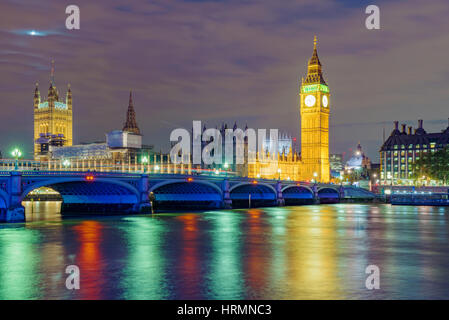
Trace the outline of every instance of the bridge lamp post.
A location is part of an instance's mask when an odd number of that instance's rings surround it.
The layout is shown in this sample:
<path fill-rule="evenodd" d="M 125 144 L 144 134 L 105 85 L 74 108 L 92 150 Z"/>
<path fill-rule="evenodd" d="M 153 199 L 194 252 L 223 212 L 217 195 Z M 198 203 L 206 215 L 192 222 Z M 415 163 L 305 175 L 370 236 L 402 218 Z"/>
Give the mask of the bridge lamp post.
<path fill-rule="evenodd" d="M 216 176 L 217 175 L 221 174 L 220 173 L 220 172 L 217 168 L 215 171 Z"/>
<path fill-rule="evenodd" d="M 229 165 L 230 164 L 226 163 L 224 164 L 224 168 L 226 172 L 226 177 L 227 179 Z"/>
<path fill-rule="evenodd" d="M 316 181 L 316 179 L 318 175 L 317 172 L 315 172 L 313 173 L 314 179 L 313 179 L 315 183 Z"/>
<path fill-rule="evenodd" d="M 281 180 L 281 173 L 282 171 L 279 167 L 277 171 L 278 173 L 278 180 Z"/>
<path fill-rule="evenodd" d="M 159 166 L 157 165 L 155 165 L 154 169 L 155 171 L 159 171 Z"/>
<path fill-rule="evenodd" d="M 22 153 L 20 149 L 17 148 L 12 151 L 12 155 L 15 159 L 15 169 L 17 172 L 18 168 L 18 160 L 22 155 Z"/>
<path fill-rule="evenodd" d="M 143 156 L 145 157 L 142 157 L 141 161 L 144 167 L 144 173 L 146 173 L 147 169 L 146 165 L 148 164 L 149 160 L 147 156 Z"/>
<path fill-rule="evenodd" d="M 67 169 L 70 165 L 71 164 L 69 160 L 68 161 L 67 159 L 63 161 L 63 166 L 65 167 L 66 171 Z"/>

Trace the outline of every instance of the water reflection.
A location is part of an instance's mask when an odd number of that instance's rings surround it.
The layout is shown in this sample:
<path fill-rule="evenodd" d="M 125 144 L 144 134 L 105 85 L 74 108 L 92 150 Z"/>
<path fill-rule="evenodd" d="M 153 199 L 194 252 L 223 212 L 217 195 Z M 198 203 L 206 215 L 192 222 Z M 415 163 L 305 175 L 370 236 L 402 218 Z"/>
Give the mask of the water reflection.
<path fill-rule="evenodd" d="M 245 213 L 247 215 L 243 232 L 245 240 L 244 245 L 244 256 L 243 260 L 244 268 L 244 273 L 246 276 L 246 296 L 256 299 L 261 298 L 265 295 L 264 289 L 266 288 L 267 274 L 269 263 L 271 253 L 265 239 L 269 232 L 266 225 L 264 225 L 263 212 L 261 209 L 250 209 Z"/>
<path fill-rule="evenodd" d="M 201 289 L 202 271 L 202 267 L 200 259 L 200 241 L 204 240 L 199 238 L 199 229 L 198 224 L 199 216 L 196 214 L 185 214 L 175 218 L 181 223 L 181 227 L 179 241 L 179 248 L 180 252 L 176 259 L 178 276 L 181 281 L 178 282 L 178 287 L 180 296 L 176 296 L 176 298 L 183 298 L 190 297 L 193 299 L 203 299 Z"/>
<path fill-rule="evenodd" d="M 40 262 L 40 257 L 35 247 L 39 245 L 39 232 L 37 231 L 24 229 L 19 227 L 13 227 L 3 226 L 0 230 L 0 300 L 7 299 L 32 299 L 41 297 L 41 293 L 38 285 L 41 275 L 37 269 Z"/>
<path fill-rule="evenodd" d="M 447 250 L 449 208 L 346 204 L 220 211 L 178 214 L 60 219 L 57 203 L 25 203 L 29 220 L 23 224 L 0 224 L 0 299 L 106 299 L 310 299 L 449 298 L 449 254 Z M 81 291 L 68 291 L 65 287 L 65 267 L 70 264 L 79 265 L 81 273 Z M 379 265 L 381 273 L 381 290 L 371 292 L 365 288 L 365 268 L 371 264 Z"/>
<path fill-rule="evenodd" d="M 76 239 L 79 243 L 79 247 L 76 262 L 82 274 L 80 296 L 81 299 L 102 299 L 102 288 L 105 281 L 103 271 L 104 266 L 102 259 L 102 252 L 100 249 L 100 244 L 103 239 L 102 232 L 103 226 L 100 222 L 88 220 L 81 223 L 73 227 L 77 237 Z"/>
<path fill-rule="evenodd" d="M 25 208 L 26 221 L 46 221 L 51 220 L 56 221 L 61 220 L 61 207 L 62 201 L 25 201 L 21 203 Z"/>
<path fill-rule="evenodd" d="M 331 299 L 344 298 L 340 291 L 336 256 L 338 243 L 336 236 L 336 220 L 334 214 L 334 207 L 329 205 L 313 206 L 309 208 L 302 207 L 302 214 L 298 215 L 290 215 L 287 224 L 289 226 L 287 231 L 289 240 L 288 251 L 288 277 L 291 283 L 290 291 L 293 297 L 300 298 L 316 299 L 318 298 Z"/>
<path fill-rule="evenodd" d="M 126 217 L 119 229 L 124 232 L 124 240 L 128 254 L 124 259 L 126 266 L 123 273 L 123 277 L 120 286 L 124 292 L 122 298 L 127 299 L 162 299 L 169 298 L 169 291 L 166 286 L 166 264 L 163 256 L 164 236 L 164 224 L 163 220 L 149 217 Z"/>
<path fill-rule="evenodd" d="M 213 218 L 211 221 L 211 255 L 209 265 L 208 279 L 210 279 L 211 292 L 210 299 L 240 299 L 244 297 L 244 293 L 243 278 L 241 264 L 241 240 L 240 224 L 242 219 L 240 215 L 236 215 L 234 211 L 221 211 L 223 212 L 210 213 Z"/>

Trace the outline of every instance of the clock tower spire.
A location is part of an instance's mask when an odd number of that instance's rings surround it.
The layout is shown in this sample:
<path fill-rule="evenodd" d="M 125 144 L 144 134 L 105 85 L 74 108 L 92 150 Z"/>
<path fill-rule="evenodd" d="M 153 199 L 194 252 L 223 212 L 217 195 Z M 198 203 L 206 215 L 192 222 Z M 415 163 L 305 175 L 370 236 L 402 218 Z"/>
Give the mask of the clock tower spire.
<path fill-rule="evenodd" d="M 308 62 L 306 78 L 301 82 L 300 91 L 301 136 L 301 159 L 303 164 L 301 170 L 301 175 L 303 180 L 313 180 L 317 182 L 329 182 L 330 178 L 329 155 L 329 116 L 330 112 L 329 97 L 329 88 L 323 77 L 322 66 L 317 53 L 317 39 L 315 35 L 313 53 Z"/>

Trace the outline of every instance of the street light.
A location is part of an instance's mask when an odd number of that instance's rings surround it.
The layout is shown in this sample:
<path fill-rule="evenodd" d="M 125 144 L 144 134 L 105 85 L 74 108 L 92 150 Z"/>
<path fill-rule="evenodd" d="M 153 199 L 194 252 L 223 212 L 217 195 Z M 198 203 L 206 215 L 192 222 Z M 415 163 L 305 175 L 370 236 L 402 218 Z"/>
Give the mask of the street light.
<path fill-rule="evenodd" d="M 224 164 L 224 168 L 226 172 L 225 175 L 227 179 L 229 165 L 230 164 L 226 163 Z"/>
<path fill-rule="evenodd" d="M 17 148 L 12 151 L 12 155 L 15 159 L 15 169 L 17 172 L 18 168 L 18 160 L 22 155 L 22 153 L 20 149 Z"/>
<path fill-rule="evenodd" d="M 66 158 L 63 162 L 63 166 L 67 169 L 70 165 L 71 164 L 69 160 L 67 159 Z"/>
<path fill-rule="evenodd" d="M 281 171 L 282 171 L 279 167 L 277 171 L 278 173 L 278 180 L 282 179 L 281 178 Z"/>
<path fill-rule="evenodd" d="M 318 175 L 317 172 L 313 172 L 313 177 L 314 177 L 311 181 L 314 183 L 318 182 L 317 181 L 317 179 L 316 179 Z"/>
<path fill-rule="evenodd" d="M 215 171 L 216 176 L 217 175 L 221 174 L 220 173 L 220 172 L 217 168 Z"/>
<path fill-rule="evenodd" d="M 141 161 L 144 167 L 144 172 L 145 174 L 147 169 L 146 165 L 148 164 L 149 160 L 147 156 L 143 156 L 141 159 Z"/>

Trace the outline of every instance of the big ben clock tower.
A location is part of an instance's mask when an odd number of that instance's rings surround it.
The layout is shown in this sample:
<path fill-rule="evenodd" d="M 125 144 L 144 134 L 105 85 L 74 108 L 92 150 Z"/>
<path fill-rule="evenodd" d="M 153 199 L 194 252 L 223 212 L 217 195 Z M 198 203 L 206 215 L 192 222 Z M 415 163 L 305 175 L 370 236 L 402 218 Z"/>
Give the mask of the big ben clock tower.
<path fill-rule="evenodd" d="M 303 180 L 312 180 L 325 183 L 329 182 L 330 178 L 329 155 L 329 120 L 330 108 L 329 89 L 323 77 L 321 63 L 317 54 L 317 40 L 315 36 L 313 54 L 308 63 L 308 69 L 306 78 L 302 80 L 300 91 L 301 136 L 301 157 L 302 161 L 301 176 Z"/>

